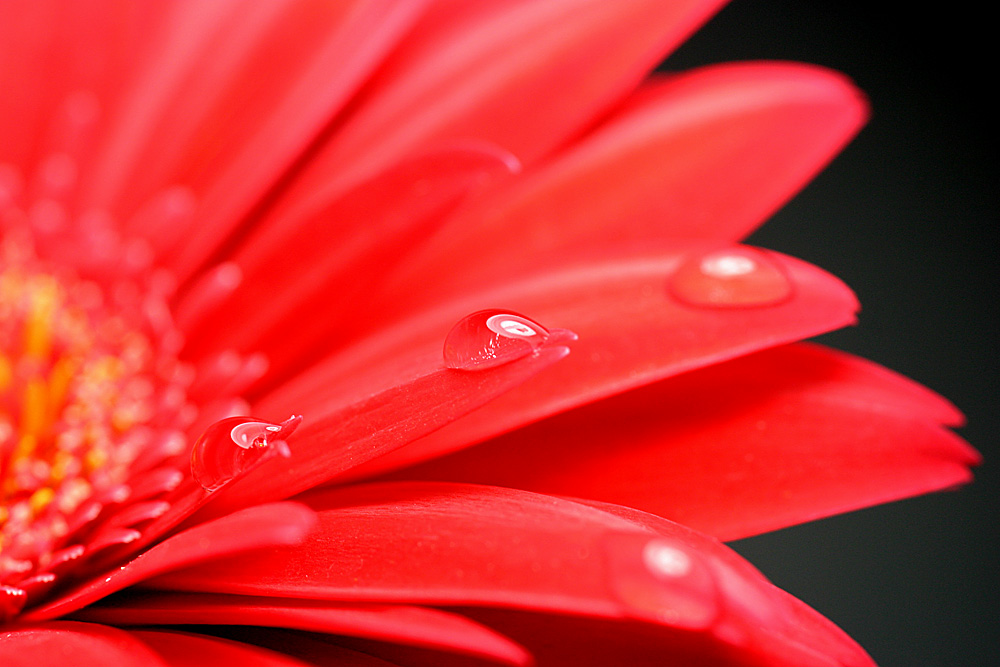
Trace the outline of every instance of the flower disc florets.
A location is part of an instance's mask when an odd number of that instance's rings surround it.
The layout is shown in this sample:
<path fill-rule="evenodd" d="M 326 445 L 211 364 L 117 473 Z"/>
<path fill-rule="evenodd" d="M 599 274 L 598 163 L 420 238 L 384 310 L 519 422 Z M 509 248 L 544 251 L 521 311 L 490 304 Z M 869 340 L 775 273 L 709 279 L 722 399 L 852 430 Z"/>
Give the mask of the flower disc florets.
<path fill-rule="evenodd" d="M 194 414 L 184 392 L 192 371 L 176 359 L 174 329 L 161 317 L 166 308 L 163 295 L 138 282 L 84 280 L 69 269 L 53 266 L 40 259 L 28 237 L 8 228 L 0 243 L 0 580 L 5 596 L 0 602 L 0 618 L 14 614 L 30 597 L 40 595 L 103 551 L 138 538 L 137 526 L 163 512 L 167 506 L 157 498 L 166 488 L 153 489 L 140 499 L 130 485 L 144 473 L 162 466 L 185 449 L 185 437 L 176 428 L 190 423 Z"/>

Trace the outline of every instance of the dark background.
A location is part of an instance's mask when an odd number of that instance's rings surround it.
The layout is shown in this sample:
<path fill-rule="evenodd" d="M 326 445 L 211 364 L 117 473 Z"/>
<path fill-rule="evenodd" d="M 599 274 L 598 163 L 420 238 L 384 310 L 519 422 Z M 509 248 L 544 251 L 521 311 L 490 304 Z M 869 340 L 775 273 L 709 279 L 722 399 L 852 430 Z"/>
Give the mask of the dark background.
<path fill-rule="evenodd" d="M 919 381 L 950 398 L 966 413 L 969 425 L 960 432 L 987 457 L 973 485 L 958 490 L 895 503 L 739 542 L 733 545 L 778 584 L 828 616 L 858 640 L 882 667 L 974 667 L 1000 665 L 1000 578 L 997 573 L 998 491 L 1000 487 L 997 409 L 997 246 L 993 232 L 997 216 L 997 141 L 987 117 L 997 113 L 985 100 L 997 86 L 995 40 L 983 15 L 948 15 L 949 5 L 929 7 L 930 15 L 918 15 L 917 3 L 735 0 L 663 66 L 669 70 L 731 60 L 788 59 L 825 65 L 850 75 L 870 97 L 874 118 L 850 147 L 810 186 L 748 241 L 809 260 L 839 276 L 855 289 L 863 305 L 859 326 L 822 337 L 823 342 L 877 361 Z"/>

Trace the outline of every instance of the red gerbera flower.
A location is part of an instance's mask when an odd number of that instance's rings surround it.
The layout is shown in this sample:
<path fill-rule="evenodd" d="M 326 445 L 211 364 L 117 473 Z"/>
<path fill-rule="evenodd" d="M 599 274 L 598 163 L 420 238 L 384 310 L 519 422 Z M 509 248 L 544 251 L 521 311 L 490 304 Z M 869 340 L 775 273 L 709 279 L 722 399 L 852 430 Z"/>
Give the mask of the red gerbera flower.
<path fill-rule="evenodd" d="M 724 65 L 646 80 L 646 73 L 721 4 L 714 1 L 603 0 L 176 2 L 35 0 L 0 4 L 0 491 L 0 652 L 6 664 L 73 663 L 448 664 L 490 660 L 514 664 L 871 665 L 867 655 L 832 624 L 775 587 L 719 542 L 966 481 L 978 455 L 945 428 L 962 419 L 950 403 L 868 362 L 798 340 L 853 322 L 857 302 L 843 283 L 804 262 L 737 243 L 829 160 L 865 121 L 866 103 L 847 80 L 821 68 L 787 63 Z"/>

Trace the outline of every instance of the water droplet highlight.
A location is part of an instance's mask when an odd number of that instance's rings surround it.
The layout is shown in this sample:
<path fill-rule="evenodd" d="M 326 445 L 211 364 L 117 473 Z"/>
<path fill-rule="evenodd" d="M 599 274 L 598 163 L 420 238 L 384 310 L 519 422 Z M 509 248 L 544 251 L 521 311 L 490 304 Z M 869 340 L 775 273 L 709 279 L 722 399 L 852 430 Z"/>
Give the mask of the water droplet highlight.
<path fill-rule="evenodd" d="M 792 283 L 782 267 L 777 262 L 762 251 L 745 245 L 693 255 L 685 260 L 670 279 L 669 291 L 677 299 L 689 305 L 722 308 L 769 306 L 784 302 L 792 296 Z"/>
<path fill-rule="evenodd" d="M 648 543 L 643 551 L 643 563 L 655 574 L 667 577 L 682 577 L 690 573 L 692 566 L 691 558 L 683 551 L 661 541 L 653 540 Z"/>
<path fill-rule="evenodd" d="M 538 323 L 522 315 L 509 311 L 491 309 L 476 312 L 460 320 L 446 336 L 443 353 L 445 365 L 449 368 L 464 370 L 482 370 L 496 367 L 524 357 L 539 349 L 548 342 L 568 342 L 576 339 L 576 334 L 564 329 L 549 330 Z"/>
<path fill-rule="evenodd" d="M 286 439 L 297 427 L 302 420 L 302 416 L 293 416 L 279 424 L 268 422 L 250 417 L 230 417 L 214 423 L 200 436 L 192 451 L 191 470 L 196 481 L 207 491 L 215 491 L 234 479 L 246 473 L 276 455 L 287 457 L 291 455 Z"/>

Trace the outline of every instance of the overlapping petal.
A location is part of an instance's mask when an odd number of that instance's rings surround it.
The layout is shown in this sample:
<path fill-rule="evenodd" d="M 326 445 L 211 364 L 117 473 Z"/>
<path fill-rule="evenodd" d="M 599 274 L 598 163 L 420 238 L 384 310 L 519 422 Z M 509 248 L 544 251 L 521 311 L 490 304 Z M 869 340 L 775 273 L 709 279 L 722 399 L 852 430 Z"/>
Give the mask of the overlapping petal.
<path fill-rule="evenodd" d="M 882 502 L 955 486 L 969 480 L 969 466 L 979 463 L 978 454 L 941 424 L 954 424 L 961 417 L 949 403 L 914 383 L 860 359 L 815 346 L 791 344 L 676 377 L 641 390 L 550 419 L 467 450 L 396 473 L 397 478 L 480 482 L 550 494 L 591 498 L 644 509 L 727 541 Z"/>
<path fill-rule="evenodd" d="M 250 645 L 220 638 L 170 630 L 137 630 L 130 633 L 151 649 L 168 664 L 210 667 L 214 665 L 230 664 L 251 667 L 307 667 L 308 664 L 279 653 Z"/>
<path fill-rule="evenodd" d="M 198 526 L 167 539 L 127 563 L 60 595 L 53 601 L 31 610 L 23 617 L 27 620 L 48 620 L 76 610 L 92 602 L 157 574 L 203 561 L 266 547 L 299 543 L 314 525 L 314 514 L 300 504 L 287 502 L 259 505 Z"/>
<path fill-rule="evenodd" d="M 477 199 L 454 216 L 431 250 L 413 253 L 400 281 L 421 280 L 423 298 L 434 299 L 439 288 L 453 284 L 456 273 L 466 281 L 504 272 L 512 257 L 538 254 L 545 256 L 625 243 L 663 244 L 679 239 L 711 239 L 729 243 L 741 239 L 788 200 L 832 158 L 865 122 L 867 107 L 859 91 L 840 74 L 801 64 L 763 62 L 719 65 L 651 80 L 600 126 L 565 151 L 513 181 Z"/>
<path fill-rule="evenodd" d="M 717 542 L 967 481 L 978 455 L 944 427 L 962 422 L 953 406 L 908 381 L 860 360 L 795 341 L 853 322 L 858 303 L 840 281 L 796 259 L 734 244 L 789 198 L 851 138 L 866 118 L 866 102 L 850 82 L 821 68 L 783 63 L 720 65 L 639 83 L 649 70 L 722 4 L 719 0 L 483 0 L 176 2 L 165 4 L 39 1 L 0 4 L 0 88 L 17 92 L 0 101 L 0 220 L 5 233 L 39 239 L 39 263 L 81 272 L 112 300 L 152 309 L 154 345 L 170 350 L 172 420 L 112 488 L 129 504 L 91 502 L 78 508 L 89 522 L 65 530 L 80 544 L 39 554 L 42 567 L 23 589 L 4 585 L 4 615 L 25 614 L 0 636 L 4 665 L 70 661 L 160 664 L 315 664 L 457 664 L 470 659 L 553 665 L 661 664 L 806 667 L 871 667 L 871 660 L 842 632 Z M 274 457 L 209 492 L 184 473 L 184 453 L 169 444 L 237 411 L 269 418 L 305 414 L 287 458 Z M 456 321 L 489 307 L 508 308 L 565 331 L 518 359 L 484 370 L 445 367 L 441 347 Z M 231 640 L 179 631 L 121 630 L 99 623 L 269 626 Z M 127 295 L 148 288 L 173 299 L 151 306 Z M 218 447 L 270 446 L 223 432 Z M 87 273 L 90 250 L 104 252 L 100 272 Z M 387 473 L 390 481 L 357 486 L 357 480 Z"/>
<path fill-rule="evenodd" d="M 268 356 L 272 378 L 287 375 L 306 353 L 334 348 L 340 338 L 353 333 L 366 318 L 365 305 L 390 272 L 386 271 L 437 231 L 444 216 L 469 194 L 491 180 L 518 170 L 518 162 L 510 154 L 486 145 L 468 144 L 443 149 L 403 161 L 340 197 L 321 212 L 286 229 L 254 232 L 227 263 L 240 277 L 239 285 L 208 303 L 198 295 L 206 290 L 190 289 L 178 302 L 178 316 L 188 335 L 187 353 L 197 356 L 207 350 L 231 348 L 246 351 L 261 351 Z"/>
<path fill-rule="evenodd" d="M 149 594 L 116 601 L 112 605 L 93 606 L 76 614 L 75 618 L 117 625 L 237 625 L 282 627 L 320 633 L 352 636 L 472 655 L 508 664 L 521 665 L 530 663 L 530 656 L 512 641 L 462 616 L 431 608 L 408 605 L 345 604 L 331 601 L 206 594 Z"/>
<path fill-rule="evenodd" d="M 67 621 L 55 621 L 47 623 L 33 624 L 0 631 L 0 646 L 3 650 L 4 664 L 10 667 L 36 667 L 41 664 L 63 664 L 98 665 L 111 663 L 125 667 L 166 667 L 169 663 L 163 660 L 145 644 L 130 633 L 113 627 L 96 624 Z"/>
<path fill-rule="evenodd" d="M 286 498 L 326 482 L 350 469 L 402 447 L 472 411 L 524 382 L 566 356 L 569 350 L 565 346 L 554 344 L 504 366 L 481 372 L 464 372 L 440 368 L 439 355 L 432 359 L 413 357 L 420 365 L 430 365 L 430 370 L 422 369 L 412 380 L 400 381 L 401 375 L 378 393 L 366 394 L 367 387 L 345 387 L 356 400 L 345 402 L 344 397 L 325 393 L 311 411 L 313 418 L 297 434 L 294 455 L 286 459 L 274 460 L 237 480 L 216 495 L 203 516 L 212 516 L 267 499 Z"/>
<path fill-rule="evenodd" d="M 857 304 L 852 293 L 835 278 L 801 261 L 771 253 L 766 256 L 779 266 L 795 289 L 790 299 L 767 306 L 747 308 L 702 307 L 681 302 L 670 295 L 669 282 L 688 258 L 715 248 L 704 244 L 677 242 L 673 251 L 661 253 L 631 252 L 618 257 L 607 251 L 601 259 L 549 267 L 543 262 L 512 278 L 412 319 L 399 322 L 309 371 L 279 390 L 261 399 L 259 407 L 267 413 L 281 413 L 296 405 L 305 410 L 324 395 L 324 387 L 348 384 L 362 388 L 408 374 L 414 359 L 438 356 L 449 327 L 463 315 L 485 305 L 503 306 L 533 317 L 544 325 L 569 328 L 580 335 L 567 359 L 521 388 L 433 435 L 355 472 L 368 474 L 447 452 L 580 405 L 689 370 L 829 330 L 852 322 Z"/>
<path fill-rule="evenodd" d="M 119 105 L 109 111 L 113 129 L 104 140 L 88 178 L 87 204 L 129 214 L 161 189 L 178 182 L 193 190 L 198 199 L 198 225 L 190 227 L 182 245 L 159 248 L 161 262 L 184 275 L 201 264 L 278 181 L 361 84 L 417 16 L 424 3 L 419 0 L 400 2 L 288 2 L 283 0 L 248 7 L 242 2 L 174 2 L 135 59 L 135 80 L 128 82 Z"/>
<path fill-rule="evenodd" d="M 723 4 L 718 0 L 686 0 L 666 3 L 649 0 L 628 0 L 611 4 L 593 0 L 559 0 L 542 3 L 519 0 L 470 3 L 450 1 L 437 3 L 360 98 L 356 107 L 321 152 L 316 154 L 273 217 L 277 220 L 316 210 L 347 185 L 380 170 L 407 154 L 444 142 L 474 138 L 500 145 L 528 163 L 570 140 L 627 94 L 664 55 L 672 50 Z"/>
<path fill-rule="evenodd" d="M 814 652 L 806 646 L 824 645 L 849 658 L 844 664 L 870 664 L 862 651 L 840 632 L 822 623 L 802 624 L 792 618 L 810 619 L 815 613 L 773 588 L 760 574 L 716 541 L 661 519 L 626 509 L 617 514 L 558 498 L 493 487 L 425 483 L 386 483 L 312 493 L 306 501 L 319 513 L 319 527 L 300 548 L 282 549 L 174 572 L 147 583 L 155 588 L 372 602 L 385 601 L 497 607 L 641 622 L 663 627 L 682 656 L 687 647 L 717 643 L 737 657 L 732 664 L 755 654 L 785 656 L 775 664 L 793 664 Z M 800 665 L 829 665 L 818 654 Z"/>

